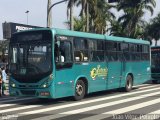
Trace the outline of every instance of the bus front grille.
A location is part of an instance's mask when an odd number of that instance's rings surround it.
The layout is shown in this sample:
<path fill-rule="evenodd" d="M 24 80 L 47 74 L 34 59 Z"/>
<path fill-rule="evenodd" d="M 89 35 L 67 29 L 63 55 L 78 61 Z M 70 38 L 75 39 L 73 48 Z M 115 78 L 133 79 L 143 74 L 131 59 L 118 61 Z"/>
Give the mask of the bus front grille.
<path fill-rule="evenodd" d="M 21 94 L 26 95 L 35 95 L 36 93 L 36 91 L 34 90 L 21 90 Z"/>
<path fill-rule="evenodd" d="M 37 88 L 39 86 L 37 85 L 19 85 L 19 87 L 24 88 Z"/>

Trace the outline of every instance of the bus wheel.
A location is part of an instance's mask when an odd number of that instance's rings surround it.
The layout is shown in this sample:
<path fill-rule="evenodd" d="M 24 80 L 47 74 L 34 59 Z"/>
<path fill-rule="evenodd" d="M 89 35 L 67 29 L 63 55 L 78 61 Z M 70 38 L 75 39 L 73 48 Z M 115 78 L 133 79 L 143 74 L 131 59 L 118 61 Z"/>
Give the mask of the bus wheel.
<path fill-rule="evenodd" d="M 133 80 L 132 76 L 131 75 L 127 75 L 125 88 L 125 91 L 128 92 L 132 90 Z"/>
<path fill-rule="evenodd" d="M 84 98 L 85 94 L 85 84 L 82 80 L 78 80 L 76 84 L 75 90 L 75 94 L 74 99 L 76 100 L 80 100 Z"/>

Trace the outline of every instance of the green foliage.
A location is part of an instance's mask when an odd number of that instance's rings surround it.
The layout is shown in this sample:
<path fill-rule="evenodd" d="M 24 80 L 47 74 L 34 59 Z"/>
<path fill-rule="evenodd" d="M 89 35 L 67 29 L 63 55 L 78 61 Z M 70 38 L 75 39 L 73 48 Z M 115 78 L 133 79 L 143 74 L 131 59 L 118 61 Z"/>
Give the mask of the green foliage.
<path fill-rule="evenodd" d="M 149 38 L 153 39 L 158 40 L 160 39 L 160 12 L 156 17 L 152 19 L 150 23 L 146 25 L 145 32 L 145 38 Z"/>
<path fill-rule="evenodd" d="M 8 50 L 9 46 L 9 41 L 7 40 L 3 40 L 5 41 L 0 41 L 0 61 L 5 62 L 6 62 L 7 59 L 5 55 L 5 51 Z"/>
<path fill-rule="evenodd" d="M 81 4 L 82 8 L 80 14 L 79 13 L 80 19 L 78 20 L 79 19 L 74 19 L 74 24 L 77 24 L 73 27 L 77 30 L 97 33 L 104 34 L 106 33 L 107 22 L 111 22 L 114 17 L 115 17 L 113 13 L 109 11 L 111 10 L 110 9 L 116 6 L 109 5 L 106 1 L 107 0 L 73 0 L 74 2 L 75 5 L 80 6 Z M 68 5 L 68 10 L 71 9 L 71 2 L 72 0 L 69 0 Z M 82 25 L 82 24 L 83 23 L 82 29 L 80 26 Z M 87 10 L 87 4 L 89 8 Z M 89 22 L 89 24 L 85 24 L 88 22 Z M 88 26 L 89 30 L 89 31 L 87 29 Z M 90 21 L 87 21 L 88 20 Z"/>
<path fill-rule="evenodd" d="M 84 31 L 96 33 L 105 34 L 108 30 L 110 33 L 110 35 L 121 36 L 126 37 L 137 38 L 141 38 L 145 37 L 143 35 L 149 34 L 145 31 L 147 31 L 153 34 L 149 35 L 155 38 L 155 39 L 159 39 L 159 34 L 160 32 L 156 33 L 153 33 L 151 29 L 157 30 L 158 32 L 159 28 L 155 28 L 156 24 L 151 26 L 149 24 L 145 29 L 146 24 L 145 20 L 143 20 L 144 15 L 148 10 L 152 16 L 154 11 L 153 9 L 156 5 L 156 4 L 155 0 L 120 0 L 116 5 L 110 4 L 105 0 L 69 0 L 67 9 L 70 10 L 72 6 L 71 5 L 71 1 L 73 1 L 74 5 L 79 6 L 81 6 L 81 11 L 78 18 L 74 18 L 74 29 L 77 31 Z M 116 8 L 119 11 L 123 11 L 123 15 L 119 17 L 117 21 L 114 14 L 111 11 L 112 8 Z M 108 24 L 112 25 L 110 26 L 112 27 L 108 28 Z M 89 31 L 86 29 L 89 28 Z M 89 22 L 89 24 L 86 23 Z"/>
<path fill-rule="evenodd" d="M 122 28 L 123 32 L 127 31 L 129 32 L 126 32 L 125 36 L 135 38 L 137 38 L 139 35 L 140 33 L 138 32 L 142 30 L 139 29 L 142 29 L 145 23 L 144 19 L 143 21 L 143 17 L 144 15 L 146 10 L 150 12 L 152 16 L 153 12 L 153 8 L 154 8 L 156 4 L 155 0 L 134 0 L 134 3 L 133 0 L 121 0 L 118 5 L 117 8 L 118 11 L 123 10 L 124 12 L 124 14 L 120 17 L 119 17 L 118 21 L 122 26 Z"/>
<path fill-rule="evenodd" d="M 2 40 L 4 41 L 0 41 L 0 53 L 4 54 L 6 49 L 10 48 L 9 47 L 8 44 L 9 46 L 9 41 L 7 40 Z"/>

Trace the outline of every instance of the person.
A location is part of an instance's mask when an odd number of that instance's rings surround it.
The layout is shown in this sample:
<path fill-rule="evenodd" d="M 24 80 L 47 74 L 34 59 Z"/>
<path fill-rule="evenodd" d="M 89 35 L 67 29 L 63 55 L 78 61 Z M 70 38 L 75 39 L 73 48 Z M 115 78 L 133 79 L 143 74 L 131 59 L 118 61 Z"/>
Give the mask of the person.
<path fill-rule="evenodd" d="M 4 93 L 6 80 L 7 76 L 6 72 L 5 71 L 5 67 L 2 67 L 2 95 L 6 95 Z"/>
<path fill-rule="evenodd" d="M 0 98 L 2 95 L 2 76 L 1 72 L 2 72 L 0 67 Z"/>
<path fill-rule="evenodd" d="M 58 62 L 64 62 L 65 60 L 64 61 L 64 57 L 61 53 L 61 50 L 59 48 L 57 42 L 55 45 L 54 55 L 55 53 L 55 61 Z"/>

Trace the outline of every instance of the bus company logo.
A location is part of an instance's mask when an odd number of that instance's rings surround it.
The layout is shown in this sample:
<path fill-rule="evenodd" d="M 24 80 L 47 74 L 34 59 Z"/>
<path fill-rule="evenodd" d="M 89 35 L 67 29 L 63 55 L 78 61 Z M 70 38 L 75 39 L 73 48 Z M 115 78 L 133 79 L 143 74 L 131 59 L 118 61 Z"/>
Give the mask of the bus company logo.
<path fill-rule="evenodd" d="M 101 68 L 100 64 L 99 66 L 98 64 L 97 68 L 93 68 L 90 72 L 90 75 L 92 79 L 94 79 L 98 76 L 99 77 L 106 77 L 108 73 L 108 69 L 106 68 Z"/>

